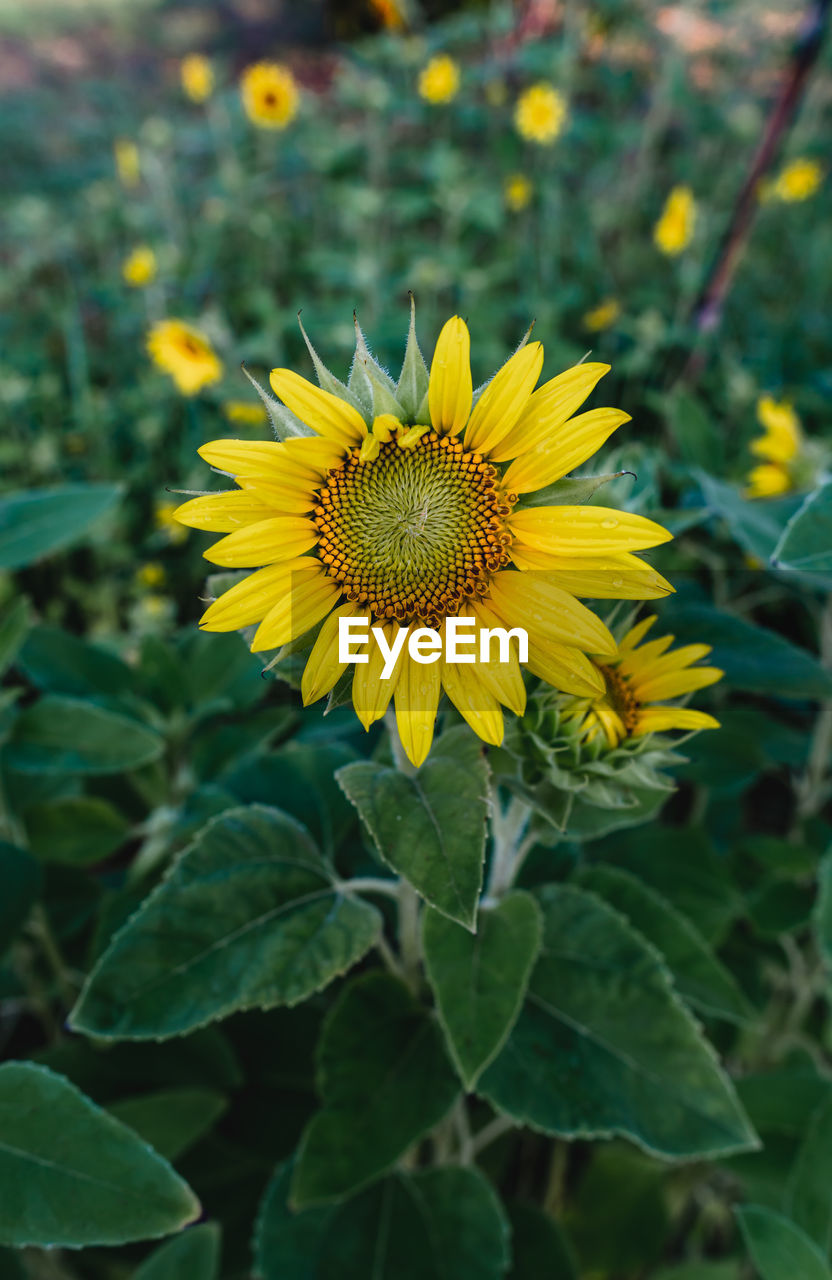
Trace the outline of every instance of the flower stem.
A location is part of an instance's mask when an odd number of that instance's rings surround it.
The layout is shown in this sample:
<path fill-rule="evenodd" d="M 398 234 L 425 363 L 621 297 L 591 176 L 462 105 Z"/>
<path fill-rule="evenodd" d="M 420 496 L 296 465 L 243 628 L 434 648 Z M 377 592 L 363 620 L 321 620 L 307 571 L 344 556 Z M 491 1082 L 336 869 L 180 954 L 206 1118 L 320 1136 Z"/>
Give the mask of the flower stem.
<path fill-rule="evenodd" d="M 534 842 L 525 834 L 531 810 L 527 802 L 519 797 L 513 797 L 505 809 L 501 808 L 498 794 L 495 787 L 492 804 L 492 828 L 493 848 L 488 890 L 488 897 L 499 898 L 512 886 L 523 860 Z"/>

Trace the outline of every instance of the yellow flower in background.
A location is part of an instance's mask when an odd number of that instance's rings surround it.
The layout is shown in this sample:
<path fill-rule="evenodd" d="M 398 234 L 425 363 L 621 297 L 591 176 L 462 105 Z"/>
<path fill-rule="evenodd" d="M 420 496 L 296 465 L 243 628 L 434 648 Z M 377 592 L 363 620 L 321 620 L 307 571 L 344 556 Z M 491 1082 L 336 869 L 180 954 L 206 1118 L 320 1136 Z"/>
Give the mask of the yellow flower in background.
<path fill-rule="evenodd" d="M 770 199 L 777 199 L 788 203 L 804 201 L 814 195 L 820 187 L 823 177 L 823 170 L 817 162 L 804 158 L 789 162 L 765 189 L 765 196 Z"/>
<path fill-rule="evenodd" d="M 130 287 L 136 288 L 145 286 L 153 280 L 157 273 L 157 262 L 155 252 L 148 246 L 142 245 L 136 247 L 125 260 L 122 266 L 122 274 L 125 281 Z"/>
<path fill-rule="evenodd" d="M 654 241 L 659 250 L 667 256 L 675 256 L 681 253 L 689 244 L 692 238 L 696 219 L 696 205 L 692 190 L 688 186 L 680 185 L 673 188 L 668 196 L 661 215 L 655 226 L 653 235 Z"/>
<path fill-rule="evenodd" d="M 147 337 L 147 350 L 153 362 L 171 376 L 180 392 L 187 396 L 194 395 L 205 386 L 218 380 L 222 376 L 223 366 L 206 336 L 197 329 L 186 322 L 178 319 L 168 319 L 154 324 Z"/>
<path fill-rule="evenodd" d="M 143 588 L 154 589 L 162 585 L 166 578 L 166 573 L 163 565 L 157 562 L 149 562 L 139 567 L 136 576 L 137 581 Z M 163 528 L 169 528 L 171 511 L 167 511 Z M 174 504 L 165 504 L 166 507 L 175 510 Z"/>
<path fill-rule="evenodd" d="M 460 84 L 460 71 L 457 63 L 448 55 L 435 55 L 421 71 L 418 82 L 418 92 L 423 99 L 434 105 L 445 104 L 451 101 L 457 94 Z"/>
<path fill-rule="evenodd" d="M 449 618 L 472 617 L 477 631 L 503 625 L 528 631 L 528 670 L 558 688 L 589 699 L 604 694 L 604 681 L 585 653 L 616 654 L 611 633 L 578 597 L 646 599 L 666 595 L 672 587 L 634 552 L 664 543 L 672 535 L 643 516 L 597 506 L 520 505 L 520 498 L 554 482 L 593 455 L 629 415 L 607 407 L 573 416 L 610 366 L 584 362 L 534 389 L 543 367 L 541 343 L 525 343 L 500 369 L 473 405 L 469 331 L 460 317 L 452 317 L 439 334 L 430 371 L 424 422 L 402 421 L 388 411 L 366 420 L 354 405 L 284 368 L 271 371 L 273 392 L 315 435 L 280 442 L 217 440 L 198 450 L 208 464 L 237 478 L 237 489 L 190 500 L 176 512 L 182 524 L 227 535 L 203 554 L 214 564 L 233 569 L 255 569 L 212 603 L 200 621 L 207 631 L 232 631 L 257 624 L 251 651 L 273 650 L 320 626 L 303 675 L 302 694 L 307 705 L 329 693 L 344 672 L 336 643 L 340 618 L 370 616 L 391 640 L 399 628 L 443 630 Z M 483 741 L 500 744 L 504 733 L 501 704 L 522 715 L 526 696 L 519 663 L 419 664 L 402 648 L 390 679 L 382 680 L 382 651 L 372 638 L 367 663 L 354 666 L 351 700 L 365 729 L 382 717 L 393 697 L 400 736 L 409 759 L 418 766 L 428 754 L 442 690 Z"/>
<path fill-rule="evenodd" d="M 649 733 L 676 730 L 691 731 L 719 727 L 719 722 L 708 713 L 666 703 L 717 682 L 725 674 L 716 667 L 694 665 L 711 652 L 711 645 L 692 644 L 670 650 L 674 637 L 669 635 L 642 644 L 645 635 L 657 620 L 655 614 L 640 622 L 626 633 L 612 656 L 593 657 L 593 661 L 605 684 L 603 695 L 590 701 L 576 702 L 566 717 L 581 720 L 588 742 L 602 734 L 611 749 L 626 739 L 641 737 Z"/>
<path fill-rule="evenodd" d="M 182 542 L 188 537 L 188 529 L 183 527 L 181 523 L 176 517 L 177 508 L 176 504 L 169 501 L 158 501 L 155 507 L 154 518 L 157 529 L 165 533 L 171 542 L 177 544 Z"/>
<path fill-rule="evenodd" d="M 532 182 L 523 173 L 515 173 L 506 180 L 504 188 L 504 197 L 507 207 L 517 213 L 527 207 L 531 200 L 533 192 Z"/>
<path fill-rule="evenodd" d="M 402 30 L 406 25 L 405 16 L 397 0 L 370 0 L 370 6 L 378 20 L 389 30 Z"/>
<path fill-rule="evenodd" d="M 527 88 L 518 100 L 515 109 L 514 119 L 517 130 L 524 139 L 543 145 L 552 144 L 563 130 L 567 113 L 567 105 L 563 96 L 552 84 L 541 82 Z"/>
<path fill-rule="evenodd" d="M 586 312 L 582 318 L 583 327 L 592 332 L 600 332 L 612 326 L 621 314 L 621 305 L 616 298 L 612 297 L 603 301 L 594 308 Z"/>
<path fill-rule="evenodd" d="M 802 451 L 804 439 L 800 421 L 790 402 L 776 400 L 767 394 L 759 399 L 757 405 L 757 420 L 763 428 L 763 434 L 751 443 L 750 450 L 756 456 L 765 460 L 749 472 L 746 496 L 756 498 L 779 496 L 793 490 L 796 486 L 794 467 Z"/>
<path fill-rule="evenodd" d="M 298 113 L 300 95 L 298 85 L 290 69 L 282 64 L 264 61 L 249 66 L 243 73 L 240 84 L 243 105 L 248 118 L 259 127 L 278 130 L 286 127 Z"/>
<path fill-rule="evenodd" d="M 230 400 L 223 403 L 222 408 L 225 416 L 229 422 L 253 426 L 267 422 L 267 414 L 263 405 L 249 401 Z"/>
<path fill-rule="evenodd" d="M 129 140 L 119 139 L 114 144 L 114 156 L 117 173 L 122 185 L 128 189 L 132 189 L 138 184 L 140 176 L 140 156 L 136 144 Z"/>
<path fill-rule="evenodd" d="M 201 54 L 190 54 L 183 59 L 180 66 L 180 75 L 182 87 L 187 97 L 197 104 L 205 101 L 211 96 L 214 86 L 214 75 L 212 66 L 209 60 Z"/>

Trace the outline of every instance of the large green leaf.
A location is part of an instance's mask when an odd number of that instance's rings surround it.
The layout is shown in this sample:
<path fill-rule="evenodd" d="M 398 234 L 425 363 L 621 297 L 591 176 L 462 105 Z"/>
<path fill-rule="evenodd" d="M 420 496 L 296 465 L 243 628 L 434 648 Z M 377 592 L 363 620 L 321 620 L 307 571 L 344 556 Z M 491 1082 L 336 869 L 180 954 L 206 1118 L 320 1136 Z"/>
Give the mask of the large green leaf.
<path fill-rule="evenodd" d="M 579 876 L 579 885 L 597 893 L 624 916 L 662 955 L 673 977 L 677 989 L 687 1002 L 702 1013 L 736 1022 L 748 1021 L 754 1012 L 728 969 L 720 962 L 694 925 L 657 892 L 644 885 L 633 875 L 612 867 L 598 866 L 583 869 Z"/>
<path fill-rule="evenodd" d="M 98 775 L 109 774 L 137 768 L 159 758 L 164 750 L 164 740 L 155 732 L 141 723 L 88 702 L 63 696 L 48 695 L 41 698 L 23 712 L 16 722 L 8 752 L 8 761 L 12 769 L 28 773 Z"/>
<path fill-rule="evenodd" d="M 789 521 L 773 552 L 772 563 L 779 568 L 823 575 L 818 585 L 828 587 L 832 570 L 832 481 L 828 481 L 806 497 Z"/>
<path fill-rule="evenodd" d="M 120 486 L 109 484 L 73 484 L 55 488 L 11 493 L 0 498 L 0 568 L 17 569 L 30 564 L 50 553 L 63 548 L 78 540 L 101 515 L 114 504 L 122 491 Z"/>
<path fill-rule="evenodd" d="M 424 913 L 422 938 L 427 974 L 437 1000 L 438 1014 L 460 1077 L 467 1090 L 471 1090 L 482 1071 L 499 1052 L 518 1016 L 542 938 L 542 922 L 539 908 L 532 895 L 519 891 L 509 895 L 496 906 L 480 912 L 476 935 L 429 907 Z"/>
<path fill-rule="evenodd" d="M 217 1224 L 205 1223 L 191 1228 L 157 1248 L 133 1274 L 132 1280 L 216 1280 L 219 1271 L 220 1253 L 220 1232 Z"/>
<path fill-rule="evenodd" d="M 819 1247 L 827 1257 L 832 1249 L 832 1096 L 829 1096 L 812 1116 L 799 1150 L 790 1176 L 786 1206 L 790 1217 Z"/>
<path fill-rule="evenodd" d="M 227 1103 L 223 1095 L 204 1089 L 177 1088 L 128 1098 L 107 1107 L 111 1114 L 136 1132 L 166 1159 L 175 1160 L 211 1129 L 227 1108 Z"/>
<path fill-rule="evenodd" d="M 832 1273 L 823 1255 L 817 1247 L 796 1225 L 780 1214 L 758 1205 L 747 1205 L 737 1209 L 737 1219 L 750 1256 L 761 1280 L 832 1280 Z"/>
<path fill-rule="evenodd" d="M 735 541 L 746 554 L 761 562 L 761 567 L 768 563 L 789 519 L 801 503 L 801 499 L 793 494 L 783 498 L 749 500 L 735 486 L 698 471 L 696 476 L 701 486 L 704 498 L 710 511 L 725 520 Z"/>
<path fill-rule="evenodd" d="M 31 630 L 22 649 L 18 664 L 33 684 L 46 691 L 80 697 L 99 694 L 117 696 L 130 690 L 135 681 L 135 676 L 123 661 L 105 648 L 90 643 L 59 628 L 50 626 L 38 626 Z"/>
<path fill-rule="evenodd" d="M 814 917 L 814 929 L 821 952 L 825 960 L 827 974 L 832 974 L 832 850 L 829 850 L 820 863 L 818 879 L 818 894 Z"/>
<path fill-rule="evenodd" d="M 52 804 L 39 804 L 26 811 L 25 820 L 30 846 L 33 852 L 44 861 L 83 866 L 100 861 L 120 846 L 130 829 L 130 824 L 109 802 L 95 797 L 81 796 L 69 796 L 55 800 Z"/>
<path fill-rule="evenodd" d="M 27 634 L 30 623 L 29 619 L 30 611 L 29 601 L 24 597 L 20 597 L 9 607 L 4 607 L 4 612 L 0 620 L 0 677 L 14 662 Z"/>
<path fill-rule="evenodd" d="M 473 929 L 482 879 L 488 799 L 488 770 L 480 744 L 466 727 L 458 727 L 444 734 L 414 778 L 374 762 L 358 762 L 338 769 L 337 780 L 357 809 L 384 862 L 406 878 L 437 911 Z"/>
<path fill-rule="evenodd" d="M 520 1122 L 563 1137 L 597 1137 L 615 1133 L 630 1138 L 646 1150 L 669 1158 L 692 1158 L 754 1148 L 757 1141 L 732 1088 L 696 1024 L 675 995 L 668 974 L 659 957 L 618 913 L 594 896 L 570 886 L 549 885 L 537 894 L 544 914 L 544 941 L 523 1011 L 503 1051 L 481 1079 L 479 1091 L 500 1110 Z"/>
<path fill-rule="evenodd" d="M 5 841 L 0 840 L 0 925 L 0 955 L 22 927 L 41 891 L 42 873 L 40 866 L 27 852 Z"/>
<path fill-rule="evenodd" d="M 327 1016 L 318 1046 L 318 1087 L 323 1106 L 304 1131 L 292 1184 L 292 1202 L 299 1207 L 323 1203 L 359 1189 L 387 1170 L 404 1151 L 445 1116 L 460 1090 L 435 1020 L 397 978 L 375 971 L 351 982 Z"/>
<path fill-rule="evenodd" d="M 534 1205 L 521 1202 L 509 1202 L 507 1206 L 511 1226 L 512 1266 L 507 1280 L 578 1280 L 578 1274 L 565 1238 L 555 1220 Z"/>
<path fill-rule="evenodd" d="M 508 1227 L 497 1196 L 477 1169 L 447 1168 L 393 1175 L 338 1206 L 291 1211 L 288 1201 L 292 1165 L 279 1165 L 264 1197 L 254 1237 L 256 1280 L 403 1280 L 501 1280 L 508 1265 Z M 550 1273 L 540 1271 L 534 1280 L 541 1280 Z"/>
<path fill-rule="evenodd" d="M 73 1028 L 99 1037 L 141 1039 L 179 1035 L 240 1009 L 298 1003 L 352 966 L 374 944 L 382 921 L 377 911 L 367 903 L 343 895 L 301 824 L 277 810 L 253 806 L 226 812 L 209 823 L 116 937 L 89 977 L 70 1019 Z"/>
<path fill-rule="evenodd" d="M 71 1247 L 112 1244 L 161 1236 L 174 1232 L 200 1215 L 200 1205 L 188 1187 L 165 1161 L 124 1125 L 100 1109 L 64 1078 L 36 1064 L 11 1062 L 0 1067 L 0 1242 L 16 1246 Z"/>

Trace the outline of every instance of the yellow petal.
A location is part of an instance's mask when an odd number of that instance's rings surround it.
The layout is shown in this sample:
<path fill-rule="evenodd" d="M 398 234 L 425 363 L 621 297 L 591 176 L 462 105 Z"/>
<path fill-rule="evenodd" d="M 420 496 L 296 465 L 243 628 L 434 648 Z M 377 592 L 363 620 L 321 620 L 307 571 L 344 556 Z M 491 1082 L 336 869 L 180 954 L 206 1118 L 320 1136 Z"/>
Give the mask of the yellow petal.
<path fill-rule="evenodd" d="M 340 587 L 328 575 L 322 574 L 293 577 L 290 581 L 290 588 L 264 617 L 251 643 L 251 651 L 255 652 L 278 647 L 304 634 L 327 614 L 341 593 Z"/>
<path fill-rule="evenodd" d="M 555 688 L 582 697 L 597 697 L 605 693 L 605 683 L 600 673 L 590 660 L 578 649 L 548 641 L 538 644 L 533 642 L 530 637 L 527 667 L 534 674 Z"/>
<path fill-rule="evenodd" d="M 638 685 L 637 694 L 639 701 L 648 702 L 659 702 L 677 698 L 716 683 L 725 674 L 715 667 L 692 667 L 658 676 Z"/>
<path fill-rule="evenodd" d="M 638 724 L 632 732 L 633 737 L 643 736 L 649 733 L 676 729 L 690 731 L 720 727 L 719 721 L 709 714 L 689 708 L 675 707 L 649 707 L 641 711 Z"/>
<path fill-rule="evenodd" d="M 524 452 L 511 463 L 504 476 L 503 484 L 507 491 L 519 493 L 532 492 L 554 483 L 594 455 L 619 426 L 630 420 L 630 415 L 613 408 L 600 408 L 570 419 L 549 438 L 540 441 L 532 448 Z"/>
<path fill-rule="evenodd" d="M 260 566 L 297 557 L 314 546 L 318 540 L 317 530 L 312 522 L 302 516 L 292 515 L 282 515 L 263 520 L 231 533 L 203 553 L 204 557 L 212 563 L 225 567 L 236 568 Z"/>
<path fill-rule="evenodd" d="M 251 624 L 262 619 L 280 597 L 288 592 L 294 574 L 321 572 L 320 562 L 310 557 L 301 557 L 297 560 L 268 566 L 248 575 L 225 592 L 210 605 L 200 620 L 200 627 L 212 631 L 231 631 Z"/>
<path fill-rule="evenodd" d="M 329 441 L 319 440 L 298 441 L 294 443 L 313 447 L 301 449 L 290 448 L 288 442 L 224 439 L 207 442 L 198 449 L 200 456 L 213 467 L 233 475 L 244 474 L 259 474 L 278 481 L 292 477 L 320 482 L 327 469 L 343 459 L 344 451 Z"/>
<path fill-rule="evenodd" d="M 397 725 L 403 748 L 408 758 L 415 767 L 421 766 L 428 754 L 432 743 L 435 721 L 441 689 L 439 661 L 428 664 L 417 663 L 407 654 L 401 663 L 401 670 L 395 692 L 395 708 Z"/>
<path fill-rule="evenodd" d="M 533 507 L 515 510 L 508 521 L 511 532 L 523 544 L 553 553 L 570 555 L 586 553 L 594 555 L 642 550 L 671 540 L 673 535 L 653 521 L 633 513 L 595 506 L 570 505 L 551 507 Z"/>
<path fill-rule="evenodd" d="M 248 492 L 253 493 L 272 508 L 284 514 L 301 514 L 312 510 L 319 503 L 318 492 L 320 481 L 299 480 L 291 478 L 276 481 L 258 476 L 241 475 L 236 476 L 237 484 Z"/>
<path fill-rule="evenodd" d="M 627 649 L 623 644 L 619 649 L 620 660 L 617 667 L 625 674 L 638 674 L 644 671 L 649 671 L 657 658 L 667 650 L 676 638 L 671 634 L 667 634 L 646 643 L 637 648 L 631 647 Z"/>
<path fill-rule="evenodd" d="M 568 593 L 549 583 L 540 575 L 506 570 L 496 573 L 491 580 L 489 606 L 508 627 L 520 626 L 527 630 L 530 642 L 539 645 L 552 641 L 600 654 L 615 654 L 615 642 L 604 624 L 589 610 Z"/>
<path fill-rule="evenodd" d="M 711 651 L 711 646 L 704 644 L 690 644 L 651 659 L 648 664 L 643 657 L 648 646 L 643 646 L 641 650 L 624 658 L 619 665 L 621 672 L 635 674 L 639 684 L 682 669 L 689 666 L 707 656 Z"/>
<path fill-rule="evenodd" d="M 389 679 L 381 680 L 381 674 L 386 661 L 370 631 L 367 653 L 368 663 L 354 665 L 352 696 L 355 712 L 366 731 L 372 724 L 383 717 L 395 690 L 403 664 L 403 658 L 401 654 Z M 387 623 L 382 627 L 388 646 L 391 646 L 398 627 L 396 623 Z"/>
<path fill-rule="evenodd" d="M 348 664 L 339 662 L 338 658 L 339 646 L 339 624 L 341 617 L 357 617 L 354 605 L 347 603 L 334 610 L 325 618 L 309 656 L 302 676 L 301 687 L 302 700 L 305 706 L 314 702 L 330 692 L 346 669 Z"/>
<path fill-rule="evenodd" d="M 302 421 L 318 434 L 345 447 L 359 444 L 367 434 L 367 426 L 363 418 L 353 406 L 329 392 L 312 384 L 293 371 L 286 369 L 274 369 L 270 375 L 271 387 L 287 407 Z"/>
<path fill-rule="evenodd" d="M 263 520 L 270 514 L 273 508 L 254 492 L 237 489 L 195 498 L 179 506 L 173 514 L 177 521 L 186 526 L 212 532 L 230 532 Z"/>
<path fill-rule="evenodd" d="M 465 425 L 471 412 L 472 394 L 472 381 L 470 363 L 470 338 L 468 328 L 460 317 L 454 316 L 445 323 L 438 338 L 430 370 L 429 393 L 429 409 L 431 422 L 435 430 L 442 434 L 457 434 Z"/>
<path fill-rule="evenodd" d="M 476 668 L 482 681 L 502 704 L 508 707 L 518 716 L 523 716 L 526 705 L 526 691 L 516 650 L 516 646 L 512 644 L 509 648 L 509 663 L 493 662 L 477 663 Z M 491 629 L 503 625 L 496 615 L 479 601 L 471 601 L 468 607 L 476 618 L 480 628 L 485 627 Z M 478 628 L 476 653 L 479 654 L 479 630 Z"/>
<path fill-rule="evenodd" d="M 623 653 L 637 646 L 657 620 L 657 615 L 649 615 L 629 629 L 619 644 L 619 653 Z"/>
<path fill-rule="evenodd" d="M 543 360 L 543 347 L 538 341 L 522 346 L 500 369 L 482 393 L 471 415 L 465 434 L 466 449 L 487 454 L 512 430 L 526 407 L 541 371 Z"/>
<path fill-rule="evenodd" d="M 498 701 L 482 682 L 478 671 L 473 666 L 448 662 L 443 657 L 441 664 L 441 683 L 450 700 L 477 735 L 485 742 L 498 746 L 502 743 L 504 732 L 503 718 Z"/>
<path fill-rule="evenodd" d="M 640 558 L 629 553 L 605 556 L 558 556 L 516 543 L 510 549 L 511 558 L 519 569 L 544 572 L 545 579 L 581 598 L 604 599 L 646 599 L 663 598 L 675 590 L 665 578 Z"/>
<path fill-rule="evenodd" d="M 566 371 L 542 386 L 531 397 L 515 426 L 490 453 L 492 461 L 502 461 L 513 458 L 543 442 L 553 442 L 555 432 L 581 405 L 610 366 L 599 363 L 584 363 Z"/>

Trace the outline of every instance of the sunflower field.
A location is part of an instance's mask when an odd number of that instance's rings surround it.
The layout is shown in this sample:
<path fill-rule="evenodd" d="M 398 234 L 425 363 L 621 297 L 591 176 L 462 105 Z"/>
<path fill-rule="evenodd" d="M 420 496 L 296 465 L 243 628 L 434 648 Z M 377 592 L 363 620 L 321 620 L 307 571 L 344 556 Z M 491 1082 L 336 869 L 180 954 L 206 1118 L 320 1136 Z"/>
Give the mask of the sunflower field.
<path fill-rule="evenodd" d="M 0 1280 L 832 1280 L 832 225 L 829 185 L 832 85 L 828 0 L 328 0 L 27 0 L 0 0 L 0 933 Z"/>

